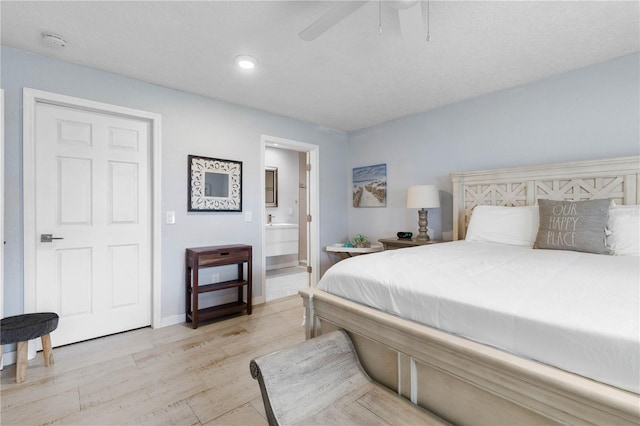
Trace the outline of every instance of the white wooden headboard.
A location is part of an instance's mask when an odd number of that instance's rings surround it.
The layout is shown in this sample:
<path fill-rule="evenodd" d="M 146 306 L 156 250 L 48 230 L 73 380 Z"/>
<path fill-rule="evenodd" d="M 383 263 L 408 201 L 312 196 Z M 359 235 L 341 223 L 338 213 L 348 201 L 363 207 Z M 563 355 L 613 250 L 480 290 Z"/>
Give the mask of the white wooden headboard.
<path fill-rule="evenodd" d="M 468 222 L 474 207 L 478 205 L 516 206 L 536 205 L 538 199 L 571 200 L 581 200 L 611 198 L 618 204 L 638 204 L 640 200 L 640 156 L 632 156 L 598 160 L 547 164 L 543 165 L 479 171 L 450 173 L 453 185 L 453 240 L 464 239 Z"/>

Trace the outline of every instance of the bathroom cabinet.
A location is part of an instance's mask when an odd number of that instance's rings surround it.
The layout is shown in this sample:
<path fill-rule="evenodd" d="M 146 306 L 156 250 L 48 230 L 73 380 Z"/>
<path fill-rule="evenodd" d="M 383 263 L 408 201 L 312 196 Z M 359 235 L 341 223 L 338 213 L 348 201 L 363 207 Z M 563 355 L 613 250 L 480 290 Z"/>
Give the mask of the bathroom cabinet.
<path fill-rule="evenodd" d="M 296 224 L 284 223 L 266 224 L 265 239 L 265 257 L 278 256 L 292 254 L 297 254 L 298 252 L 299 226 Z"/>

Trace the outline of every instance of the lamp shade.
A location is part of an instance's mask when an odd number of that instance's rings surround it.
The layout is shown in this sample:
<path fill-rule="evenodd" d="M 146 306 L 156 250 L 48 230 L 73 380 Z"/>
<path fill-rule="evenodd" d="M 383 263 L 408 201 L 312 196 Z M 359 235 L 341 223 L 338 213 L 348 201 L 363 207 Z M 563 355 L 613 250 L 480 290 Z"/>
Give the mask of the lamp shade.
<path fill-rule="evenodd" d="M 417 185 L 409 187 L 407 197 L 407 208 L 440 208 L 440 203 L 437 186 L 432 185 Z"/>

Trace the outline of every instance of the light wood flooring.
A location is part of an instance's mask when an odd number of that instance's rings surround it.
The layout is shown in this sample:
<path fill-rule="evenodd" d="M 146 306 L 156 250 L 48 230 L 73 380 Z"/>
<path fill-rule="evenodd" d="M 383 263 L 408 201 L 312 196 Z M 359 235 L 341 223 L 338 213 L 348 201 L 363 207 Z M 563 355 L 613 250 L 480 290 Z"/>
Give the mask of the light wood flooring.
<path fill-rule="evenodd" d="M 243 315 L 202 324 L 195 330 L 185 323 L 159 329 L 146 328 L 53 349 L 55 364 L 46 368 L 41 353 L 29 362 L 26 382 L 15 384 L 15 366 L 5 367 L 1 374 L 1 400 L 0 423 L 5 425 L 68 424 L 80 425 L 101 424 L 154 424 L 189 425 L 212 424 L 239 425 L 267 425 L 258 383 L 250 376 L 249 365 L 251 359 L 304 341 L 302 299 L 296 295 L 254 307 L 252 316 Z"/>

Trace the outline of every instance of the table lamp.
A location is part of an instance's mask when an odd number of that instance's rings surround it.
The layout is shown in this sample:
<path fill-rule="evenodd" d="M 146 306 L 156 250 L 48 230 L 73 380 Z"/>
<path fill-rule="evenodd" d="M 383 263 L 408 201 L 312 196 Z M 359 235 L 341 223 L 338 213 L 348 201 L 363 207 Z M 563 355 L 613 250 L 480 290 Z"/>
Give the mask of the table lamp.
<path fill-rule="evenodd" d="M 419 232 L 416 241 L 429 241 L 430 239 L 427 233 L 427 226 L 428 222 L 427 217 L 427 208 L 440 208 L 440 203 L 437 186 L 431 185 L 416 185 L 409 187 L 407 197 L 407 208 L 418 208 L 418 218 Z"/>

